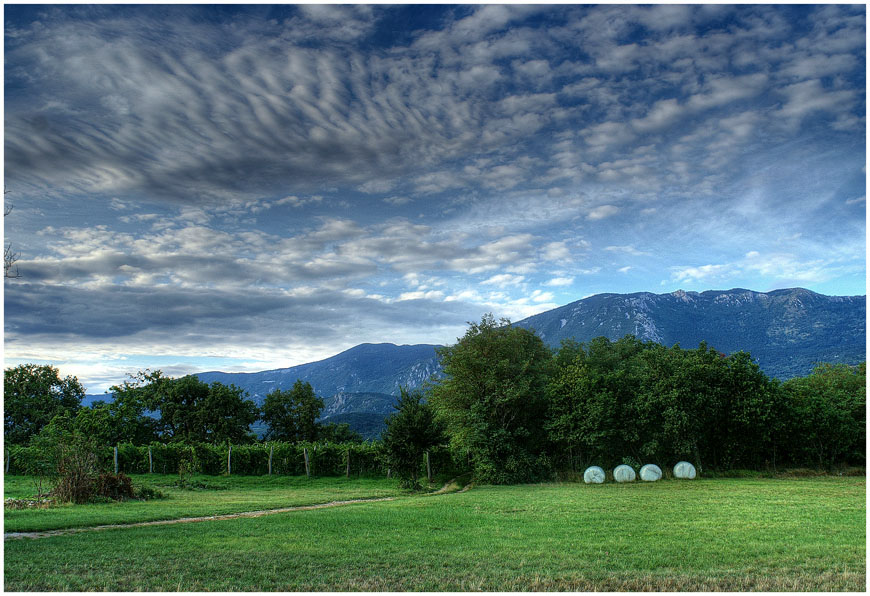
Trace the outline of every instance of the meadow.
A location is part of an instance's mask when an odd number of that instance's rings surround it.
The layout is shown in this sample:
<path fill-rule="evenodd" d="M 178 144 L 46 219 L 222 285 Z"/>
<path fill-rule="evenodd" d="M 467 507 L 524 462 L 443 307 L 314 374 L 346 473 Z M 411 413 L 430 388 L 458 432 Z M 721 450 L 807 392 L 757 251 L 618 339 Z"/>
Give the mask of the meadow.
<path fill-rule="evenodd" d="M 166 485 L 166 500 L 61 507 L 35 511 L 6 511 L 6 531 L 71 527 L 244 510 L 355 498 L 393 496 L 394 500 L 228 520 L 104 530 L 32 539 L 5 540 L 5 589 L 11 591 L 136 591 L 382 591 L 665 590 L 864 591 L 866 579 L 866 482 L 864 477 L 762 478 L 720 478 L 648 483 L 590 485 L 559 483 L 474 487 L 466 492 L 412 494 L 395 489 L 395 481 L 370 479 L 240 478 L 206 477 L 205 483 L 226 483 L 223 487 L 192 491 L 172 490 L 168 477 L 148 477 L 152 486 Z M 26 487 L 26 480 L 10 478 L 6 482 L 7 497 Z"/>

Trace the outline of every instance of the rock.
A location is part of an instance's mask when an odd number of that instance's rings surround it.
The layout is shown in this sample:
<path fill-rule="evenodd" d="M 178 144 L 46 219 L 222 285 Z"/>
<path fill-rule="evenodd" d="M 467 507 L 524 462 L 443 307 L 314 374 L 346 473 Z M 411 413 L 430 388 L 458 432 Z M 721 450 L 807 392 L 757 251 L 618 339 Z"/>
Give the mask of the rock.
<path fill-rule="evenodd" d="M 694 479 L 696 476 L 696 470 L 694 466 L 690 463 L 685 461 L 679 461 L 674 467 L 674 477 L 682 479 Z"/>
<path fill-rule="evenodd" d="M 633 482 L 636 478 L 636 474 L 634 470 L 630 466 L 622 464 L 616 467 L 613 472 L 614 480 L 621 483 L 626 482 Z"/>
<path fill-rule="evenodd" d="M 596 484 L 604 483 L 605 479 L 605 471 L 601 467 L 595 466 L 591 466 L 585 470 L 583 477 L 584 478 L 584 482 L 588 484 L 593 483 L 598 483 Z"/>
<path fill-rule="evenodd" d="M 657 465 L 653 464 L 646 464 L 640 469 L 639 474 L 642 481 L 652 482 L 660 480 L 662 476 L 662 471 Z"/>

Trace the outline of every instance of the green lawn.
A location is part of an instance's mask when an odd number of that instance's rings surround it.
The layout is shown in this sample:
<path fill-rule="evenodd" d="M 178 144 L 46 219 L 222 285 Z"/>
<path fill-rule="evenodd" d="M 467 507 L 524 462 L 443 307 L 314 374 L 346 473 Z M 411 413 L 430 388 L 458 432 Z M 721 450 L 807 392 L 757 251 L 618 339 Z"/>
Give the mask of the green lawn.
<path fill-rule="evenodd" d="M 366 478 L 315 478 L 279 476 L 263 477 L 239 476 L 192 476 L 191 481 L 217 490 L 183 490 L 176 487 L 177 475 L 131 475 L 134 485 L 148 485 L 161 491 L 166 498 L 153 500 L 79 505 L 68 505 L 43 509 L 5 510 L 4 528 L 6 532 L 51 530 L 107 524 L 128 523 L 241 512 L 329 502 L 333 501 L 401 495 L 408 492 L 398 490 L 394 480 Z M 4 480 L 4 496 L 17 498 L 30 497 L 35 493 L 33 479 L 21 476 L 6 476 Z"/>
<path fill-rule="evenodd" d="M 546 484 L 503 487 L 479 486 L 467 492 L 430 496 L 403 496 L 396 500 L 243 519 L 92 532 L 37 539 L 8 540 L 5 544 L 5 590 L 109 591 L 354 591 L 682 590 L 863 591 L 865 587 L 865 478 L 824 477 L 801 479 L 709 479 L 621 485 Z M 201 491 L 200 500 L 220 499 L 222 491 Z M 327 493 L 334 479 L 322 481 L 321 494 Z"/>

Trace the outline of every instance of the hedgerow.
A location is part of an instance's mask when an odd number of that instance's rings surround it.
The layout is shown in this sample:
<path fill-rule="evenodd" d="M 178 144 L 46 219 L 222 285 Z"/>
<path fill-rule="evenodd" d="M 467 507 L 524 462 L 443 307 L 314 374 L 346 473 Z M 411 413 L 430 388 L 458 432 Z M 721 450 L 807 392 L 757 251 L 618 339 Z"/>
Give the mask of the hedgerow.
<path fill-rule="evenodd" d="M 191 472 L 209 475 L 231 474 L 246 475 L 268 475 L 270 451 L 272 458 L 271 473 L 278 475 L 306 475 L 305 456 L 307 452 L 309 466 L 308 473 L 313 476 L 351 476 L 386 475 L 388 470 L 379 443 L 321 443 L 303 442 L 293 443 L 277 442 L 237 445 L 213 445 L 202 443 L 155 443 L 139 446 L 127 443 L 118 445 L 118 471 L 128 474 L 141 474 L 150 473 L 173 474 L 178 472 L 181 461 L 190 462 Z M 8 446 L 9 474 L 26 474 L 45 456 L 37 446 Z M 445 448 L 437 447 L 429 453 L 430 468 L 435 472 L 443 472 L 452 466 L 450 455 Z M 101 445 L 95 450 L 100 470 L 114 471 L 114 447 Z M 424 459 L 420 464 L 421 476 L 426 476 L 426 464 Z"/>

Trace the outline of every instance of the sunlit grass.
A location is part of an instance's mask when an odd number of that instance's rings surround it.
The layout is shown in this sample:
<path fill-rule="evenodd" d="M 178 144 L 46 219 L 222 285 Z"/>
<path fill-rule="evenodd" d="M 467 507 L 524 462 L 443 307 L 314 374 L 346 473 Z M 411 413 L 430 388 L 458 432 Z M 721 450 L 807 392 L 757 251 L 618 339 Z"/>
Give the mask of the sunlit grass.
<path fill-rule="evenodd" d="M 493 590 L 862 590 L 865 583 L 865 478 L 825 478 L 803 479 L 714 479 L 618 485 L 554 484 L 475 488 L 469 492 L 429 496 L 406 496 L 397 500 L 226 521 L 105 531 L 30 540 L 6 541 L 6 590 L 90 590 L 253 590 L 257 591 L 414 590 L 440 591 Z"/>

